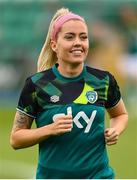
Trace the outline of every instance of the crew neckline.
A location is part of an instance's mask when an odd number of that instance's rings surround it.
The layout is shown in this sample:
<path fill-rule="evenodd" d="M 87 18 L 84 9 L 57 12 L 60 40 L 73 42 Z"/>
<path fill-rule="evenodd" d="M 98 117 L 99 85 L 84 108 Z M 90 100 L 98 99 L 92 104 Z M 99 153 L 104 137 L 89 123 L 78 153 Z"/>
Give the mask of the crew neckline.
<path fill-rule="evenodd" d="M 57 68 L 58 66 L 58 64 L 55 64 L 52 68 L 52 70 L 56 77 L 60 79 L 61 80 L 69 82 L 73 81 L 77 81 L 83 78 L 85 73 L 86 73 L 86 67 L 84 66 L 82 71 L 78 76 L 72 77 L 68 77 L 64 76 L 61 74 L 60 73 Z"/>

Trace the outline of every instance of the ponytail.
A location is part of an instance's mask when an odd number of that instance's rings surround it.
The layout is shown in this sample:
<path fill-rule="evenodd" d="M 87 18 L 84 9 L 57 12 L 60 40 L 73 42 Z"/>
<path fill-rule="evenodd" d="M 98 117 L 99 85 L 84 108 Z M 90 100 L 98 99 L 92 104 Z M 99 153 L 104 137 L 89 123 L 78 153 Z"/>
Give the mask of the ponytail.
<path fill-rule="evenodd" d="M 48 31 L 46 40 L 43 46 L 38 59 L 37 66 L 37 71 L 40 72 L 50 68 L 57 62 L 57 58 L 56 54 L 52 49 L 50 45 L 51 39 L 51 34 L 52 28 L 54 23 L 58 17 L 68 13 L 71 12 L 66 8 L 62 8 L 58 10 L 53 17 L 49 26 L 49 30 Z"/>

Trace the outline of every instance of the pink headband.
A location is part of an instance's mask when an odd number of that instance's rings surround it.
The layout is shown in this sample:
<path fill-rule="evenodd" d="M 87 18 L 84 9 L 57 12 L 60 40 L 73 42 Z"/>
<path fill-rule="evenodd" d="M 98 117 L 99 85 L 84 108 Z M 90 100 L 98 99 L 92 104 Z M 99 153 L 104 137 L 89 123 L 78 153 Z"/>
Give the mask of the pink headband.
<path fill-rule="evenodd" d="M 54 22 L 53 27 L 51 35 L 51 39 L 54 40 L 56 40 L 56 36 L 60 29 L 64 23 L 70 20 L 75 19 L 85 22 L 85 20 L 80 16 L 76 14 L 70 13 L 67 14 L 62 16 L 61 15 L 58 19 L 57 17 L 57 20 Z"/>

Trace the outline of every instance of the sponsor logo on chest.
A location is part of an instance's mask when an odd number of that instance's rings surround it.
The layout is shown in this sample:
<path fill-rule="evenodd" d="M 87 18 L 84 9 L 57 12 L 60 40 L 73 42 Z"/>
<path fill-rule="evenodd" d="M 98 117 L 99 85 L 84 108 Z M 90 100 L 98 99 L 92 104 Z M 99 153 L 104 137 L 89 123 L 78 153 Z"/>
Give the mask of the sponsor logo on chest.
<path fill-rule="evenodd" d="M 76 114 L 73 118 L 73 122 L 77 127 L 78 128 L 82 129 L 85 127 L 79 122 L 81 121 L 79 121 L 81 117 L 86 123 L 87 124 L 84 130 L 84 133 L 89 133 L 90 130 L 92 125 L 97 113 L 97 110 L 93 110 L 90 116 L 90 118 L 88 117 L 84 111 L 81 111 Z M 60 117 L 65 115 L 65 113 L 58 113 L 60 114 L 55 114 L 53 117 L 53 121 L 57 121 L 55 120 Z M 72 108 L 71 106 L 67 108 L 67 115 L 72 115 Z"/>

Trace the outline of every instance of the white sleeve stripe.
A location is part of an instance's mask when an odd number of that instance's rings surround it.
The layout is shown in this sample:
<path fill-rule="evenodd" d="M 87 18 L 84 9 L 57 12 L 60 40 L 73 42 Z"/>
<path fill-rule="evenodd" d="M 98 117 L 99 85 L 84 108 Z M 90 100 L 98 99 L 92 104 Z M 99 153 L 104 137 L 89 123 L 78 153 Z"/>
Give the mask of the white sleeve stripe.
<path fill-rule="evenodd" d="M 18 108 L 16 108 L 16 110 L 22 112 L 24 114 L 25 114 L 30 117 L 35 118 L 37 117 L 34 116 L 29 114 L 22 110 Z"/>

